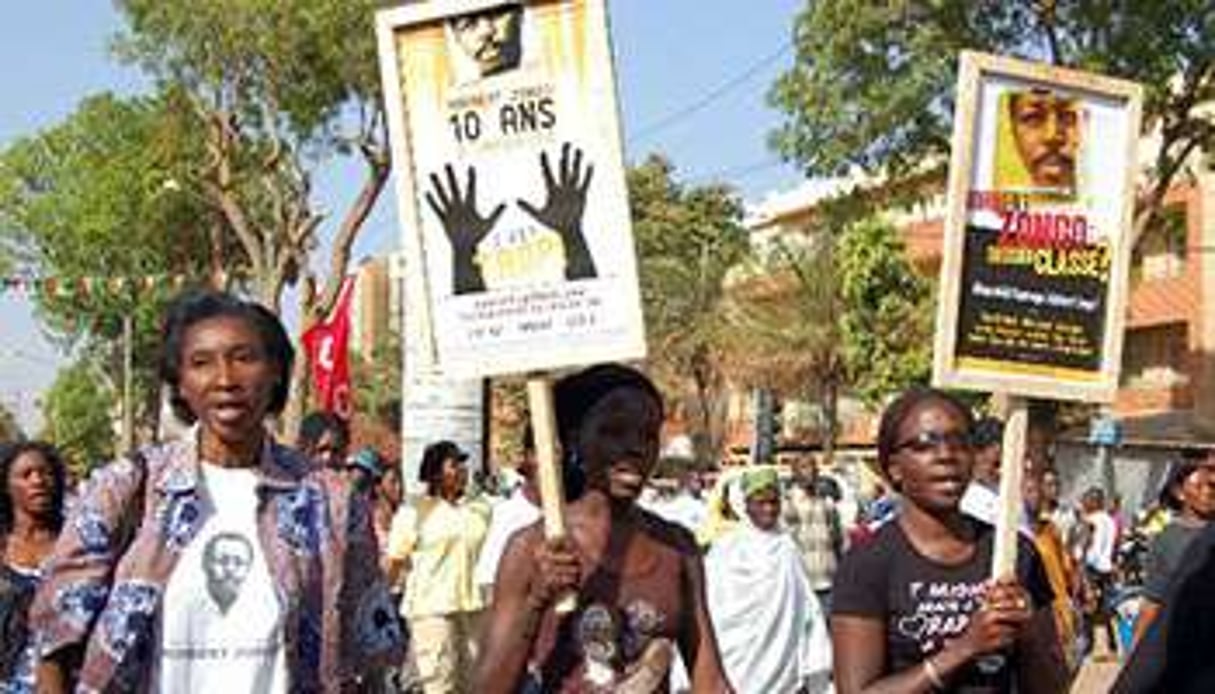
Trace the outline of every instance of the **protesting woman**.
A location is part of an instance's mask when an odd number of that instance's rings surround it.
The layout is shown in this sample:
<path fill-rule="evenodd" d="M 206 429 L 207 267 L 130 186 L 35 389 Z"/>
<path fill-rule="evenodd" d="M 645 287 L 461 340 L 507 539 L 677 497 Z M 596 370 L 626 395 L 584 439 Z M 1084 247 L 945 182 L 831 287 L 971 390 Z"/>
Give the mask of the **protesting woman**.
<path fill-rule="evenodd" d="M 36 657 L 28 626 L 28 611 L 43 571 L 43 566 L 63 525 L 66 468 L 57 450 L 51 445 L 41 442 L 21 442 L 0 451 L 0 535 L 0 607 L 0 692 L 16 694 L 34 691 L 34 669 Z"/>
<path fill-rule="evenodd" d="M 817 693 L 829 690 L 831 663 L 831 646 L 819 600 L 812 589 L 798 546 L 789 533 L 780 527 L 781 491 L 777 470 L 769 467 L 749 470 L 740 481 L 745 503 L 744 522 L 714 543 L 705 559 L 708 603 L 726 674 L 737 691 L 756 694 L 803 691 Z"/>
<path fill-rule="evenodd" d="M 266 418 L 281 411 L 286 401 L 294 351 L 279 320 L 264 308 L 222 293 L 201 292 L 185 294 L 170 308 L 163 329 L 160 372 L 178 417 L 194 425 L 186 439 L 145 448 L 98 471 L 76 505 L 54 550 L 47 578 L 37 593 L 32 618 L 41 649 L 39 691 L 295 692 L 347 690 L 374 668 L 399 658 L 401 633 L 377 563 L 366 500 L 332 475 L 312 474 L 313 463 L 275 442 L 266 429 Z"/>
<path fill-rule="evenodd" d="M 579 465 L 586 474 L 586 493 L 567 507 L 568 541 L 546 541 L 538 524 L 517 533 L 509 543 L 500 566 L 474 690 L 480 694 L 523 691 L 640 693 L 666 690 L 675 647 L 687 665 L 694 692 L 728 692 L 706 606 L 701 558 L 691 533 L 638 507 L 636 502 L 657 462 L 663 407 L 658 390 L 643 374 L 619 365 L 599 365 L 565 377 L 554 388 L 558 434 L 568 465 Z M 577 609 L 566 615 L 552 609 L 559 598 L 572 590 L 577 594 Z"/>
<path fill-rule="evenodd" d="M 415 505 L 402 506 L 392 520 L 386 552 L 389 579 L 398 586 L 403 572 L 407 575 L 401 612 L 409 621 L 414 639 L 414 663 L 405 665 L 408 672 L 415 664 L 421 689 L 427 694 L 470 691 L 469 680 L 476 655 L 484 597 L 473 577 L 476 562 L 487 533 L 491 511 L 487 503 L 468 496 L 468 455 L 452 441 L 442 440 L 425 447 L 418 476 L 427 492 Z"/>
<path fill-rule="evenodd" d="M 1153 538 L 1148 551 L 1143 602 L 1135 627 L 1136 643 L 1159 615 L 1171 583 L 1190 546 L 1215 515 L 1215 481 L 1211 464 L 1193 460 L 1186 460 L 1176 464 L 1171 471 L 1159 499 L 1161 505 L 1171 510 L 1173 517 L 1166 527 Z"/>
<path fill-rule="evenodd" d="M 1055 635 L 1051 591 L 1031 542 L 1019 537 L 1017 572 L 994 582 L 988 580 L 994 541 L 994 528 L 961 513 L 958 503 L 969 482 L 971 462 L 970 427 L 973 419 L 968 408 L 940 390 L 916 388 L 901 395 L 885 409 L 878 432 L 878 459 L 885 475 L 904 501 L 897 516 L 878 530 L 872 541 L 847 553 L 836 575 L 831 625 L 837 690 L 843 694 L 862 692 L 1060 692 L 1066 689 L 1066 667 Z"/>

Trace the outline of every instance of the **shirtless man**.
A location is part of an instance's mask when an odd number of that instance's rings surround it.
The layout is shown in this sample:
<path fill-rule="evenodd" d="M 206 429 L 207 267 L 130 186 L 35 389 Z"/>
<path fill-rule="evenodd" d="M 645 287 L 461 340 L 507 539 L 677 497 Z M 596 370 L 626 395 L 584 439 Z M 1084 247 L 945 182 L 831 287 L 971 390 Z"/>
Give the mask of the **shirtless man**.
<path fill-rule="evenodd" d="M 545 541 L 539 523 L 515 535 L 505 552 L 486 629 L 474 690 L 480 692 L 516 692 L 528 681 L 540 691 L 580 692 L 599 691 L 632 692 L 665 691 L 674 647 L 688 666 L 694 692 L 733 692 L 724 675 L 706 606 L 702 563 L 691 533 L 638 507 L 635 503 L 656 462 L 663 414 L 660 395 L 645 375 L 618 365 L 599 365 L 562 379 L 555 387 L 558 429 L 567 464 L 580 464 L 585 468 L 587 492 L 566 510 L 569 539 L 563 542 Z M 568 590 L 577 590 L 578 609 L 560 617 L 551 607 Z"/>

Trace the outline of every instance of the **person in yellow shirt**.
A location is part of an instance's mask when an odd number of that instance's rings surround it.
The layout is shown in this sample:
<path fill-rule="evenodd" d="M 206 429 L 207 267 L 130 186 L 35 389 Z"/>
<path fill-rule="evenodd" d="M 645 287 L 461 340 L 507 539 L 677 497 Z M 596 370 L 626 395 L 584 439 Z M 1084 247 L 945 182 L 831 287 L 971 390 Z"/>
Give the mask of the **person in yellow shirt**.
<path fill-rule="evenodd" d="M 420 685 L 426 694 L 461 693 L 471 691 L 469 678 L 476 656 L 479 618 L 485 606 L 484 596 L 474 580 L 474 569 L 488 530 L 491 509 L 483 500 L 466 498 L 468 455 L 451 441 L 439 441 L 425 448 L 419 476 L 427 491 L 414 507 L 404 506 L 393 519 L 387 550 L 389 579 L 394 585 L 404 571 L 407 575 L 401 612 L 409 621 L 414 641 L 414 656 Z"/>

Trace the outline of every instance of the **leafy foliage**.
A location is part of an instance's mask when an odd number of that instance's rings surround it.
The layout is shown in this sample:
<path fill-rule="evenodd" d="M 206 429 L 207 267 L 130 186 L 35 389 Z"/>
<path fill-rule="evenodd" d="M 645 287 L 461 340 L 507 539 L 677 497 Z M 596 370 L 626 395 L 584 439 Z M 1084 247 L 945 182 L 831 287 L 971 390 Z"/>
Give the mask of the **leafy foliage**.
<path fill-rule="evenodd" d="M 78 363 L 61 370 L 46 396 L 43 408 L 45 429 L 41 436 L 55 444 L 64 455 L 70 466 L 78 473 L 86 472 L 94 467 L 111 459 L 114 455 L 115 436 L 111 414 L 116 398 L 114 391 L 103 384 L 91 366 L 85 363 Z"/>
<path fill-rule="evenodd" d="M 859 3 L 852 0 L 812 0 L 794 20 L 793 35 L 797 56 L 794 66 L 775 81 L 768 99 L 787 116 L 770 140 L 780 155 L 803 166 L 808 176 L 838 176 L 858 170 L 897 181 L 915 172 L 942 171 L 948 154 L 958 51 L 973 49 L 1095 71 L 1141 83 L 1146 88 L 1145 129 L 1159 128 L 1161 136 L 1154 158 L 1155 185 L 1146 195 L 1141 224 L 1145 229 L 1177 172 L 1195 150 L 1210 151 L 1215 142 L 1215 122 L 1200 106 L 1215 97 L 1215 18 L 1207 0 L 1169 0 L 1157 2 L 1002 2 L 998 0 L 960 0 Z"/>
<path fill-rule="evenodd" d="M 178 96 L 205 134 L 206 160 L 184 181 L 222 217 L 240 255 L 238 284 L 277 313 L 285 288 L 301 284 L 301 327 L 305 329 L 332 308 L 349 264 L 353 243 L 386 184 L 390 167 L 384 112 L 379 87 L 373 18 L 376 3 L 369 0 L 217 0 L 205 3 L 176 3 L 157 0 L 120 0 L 117 4 L 129 23 L 128 31 L 118 41 L 119 54 L 142 68 Z M 318 275 L 311 263 L 328 216 L 315 202 L 312 177 L 335 157 L 356 154 L 366 166 L 360 190 L 337 222 L 330 238 L 327 272 Z M 292 395 L 282 419 L 282 429 L 293 433 L 307 400 L 307 366 L 301 358 L 294 369 Z"/>
<path fill-rule="evenodd" d="M 649 343 L 650 365 L 669 393 L 692 393 L 695 404 L 694 433 L 702 456 L 714 455 L 720 442 L 718 397 L 723 383 L 719 366 L 717 306 L 723 294 L 723 282 L 729 269 L 745 256 L 748 237 L 741 224 L 742 204 L 733 192 L 721 186 L 687 187 L 677 181 L 674 166 L 661 156 L 653 155 L 627 173 L 633 223 L 640 261 L 641 289 Z"/>
<path fill-rule="evenodd" d="M 37 134 L 17 140 L 0 154 L 0 237 L 15 263 L 46 276 L 60 278 L 59 287 L 42 286 L 35 296 L 39 315 L 50 336 L 66 348 L 77 348 L 109 374 L 120 374 L 122 361 L 121 337 L 123 316 L 134 317 L 137 381 L 149 389 L 155 381 L 152 371 L 159 319 L 170 288 L 162 281 L 157 292 L 138 285 L 146 276 L 201 275 L 208 257 L 206 231 L 208 217 L 197 201 L 165 187 L 199 156 L 199 142 L 170 117 L 171 105 L 166 99 L 141 97 L 122 99 L 104 93 L 87 99 L 64 121 Z"/>
<path fill-rule="evenodd" d="M 870 218 L 850 226 L 838 238 L 837 259 L 842 303 L 841 334 L 844 355 L 854 391 L 869 405 L 876 405 L 886 397 L 914 383 L 927 381 L 931 365 L 933 299 L 928 282 L 909 265 L 903 244 L 893 225 Z"/>

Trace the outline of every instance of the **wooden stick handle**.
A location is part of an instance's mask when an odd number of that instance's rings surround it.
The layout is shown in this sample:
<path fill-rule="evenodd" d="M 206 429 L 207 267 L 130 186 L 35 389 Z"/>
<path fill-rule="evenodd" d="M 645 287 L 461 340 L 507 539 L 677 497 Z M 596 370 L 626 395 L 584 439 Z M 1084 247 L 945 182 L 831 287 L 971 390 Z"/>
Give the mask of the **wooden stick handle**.
<path fill-rule="evenodd" d="M 557 457 L 556 421 L 551 379 L 544 375 L 529 377 L 527 384 L 529 406 L 537 457 L 537 471 L 545 534 L 546 539 L 561 539 L 566 537 L 564 493 L 560 463 Z M 577 607 L 576 595 L 571 593 L 561 597 L 555 605 L 556 613 L 563 614 L 571 612 Z"/>
<path fill-rule="evenodd" d="M 993 579 L 1015 576 L 1016 571 L 1019 529 L 1023 515 L 1023 483 L 1028 417 L 1028 403 L 1024 398 L 1008 396 L 1002 393 L 995 394 L 996 414 L 1005 421 L 1001 453 L 1000 484 L 991 573 Z"/>

